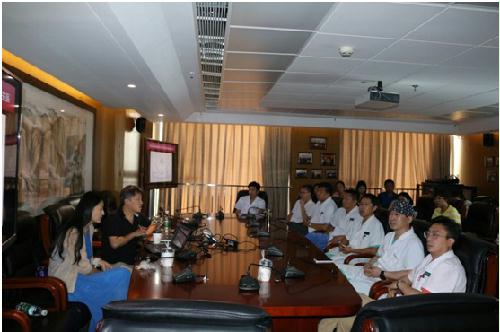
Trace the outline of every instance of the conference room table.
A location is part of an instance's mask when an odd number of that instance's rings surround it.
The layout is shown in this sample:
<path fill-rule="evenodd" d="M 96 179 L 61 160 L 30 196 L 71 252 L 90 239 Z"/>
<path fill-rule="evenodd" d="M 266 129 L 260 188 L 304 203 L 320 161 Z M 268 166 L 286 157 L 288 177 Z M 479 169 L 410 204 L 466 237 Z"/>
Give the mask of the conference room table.
<path fill-rule="evenodd" d="M 245 222 L 234 218 L 227 218 L 221 221 L 210 218 L 203 220 L 202 224 L 218 238 L 239 239 L 239 251 L 224 251 L 220 249 L 208 249 L 209 257 L 200 257 L 191 263 L 175 259 L 173 267 L 162 267 L 159 260 L 154 262 L 154 269 L 145 270 L 133 269 L 128 294 L 128 300 L 160 299 L 164 298 L 218 301 L 261 306 L 272 318 L 274 331 L 316 331 L 318 323 L 322 318 L 352 316 L 361 308 L 361 299 L 342 273 L 332 264 L 315 264 L 314 259 L 327 259 L 325 255 L 304 237 L 288 229 L 287 224 L 279 221 L 262 222 L 261 230 L 268 230 L 271 236 L 267 238 L 254 238 L 249 236 L 249 229 Z M 258 264 L 261 257 L 261 248 L 266 248 L 271 245 L 278 247 L 283 253 L 284 257 L 269 257 L 273 262 L 274 271 L 269 282 L 260 282 L 259 292 L 241 292 L 238 287 L 241 276 L 246 274 L 250 266 L 250 274 L 257 279 L 258 267 L 249 264 Z M 190 265 L 195 275 L 206 276 L 193 283 L 173 283 L 173 276 Z M 302 279 L 283 279 L 283 271 L 288 264 L 306 273 Z M 197 251 L 198 242 L 188 242 L 188 246 Z"/>

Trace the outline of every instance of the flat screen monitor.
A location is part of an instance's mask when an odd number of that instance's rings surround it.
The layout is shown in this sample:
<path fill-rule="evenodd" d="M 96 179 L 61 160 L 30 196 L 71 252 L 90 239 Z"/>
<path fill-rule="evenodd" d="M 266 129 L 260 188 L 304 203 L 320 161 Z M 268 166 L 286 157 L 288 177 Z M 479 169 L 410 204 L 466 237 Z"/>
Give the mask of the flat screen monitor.
<path fill-rule="evenodd" d="M 181 223 L 178 223 L 175 230 L 174 235 L 171 241 L 172 246 L 176 249 L 182 249 L 188 240 L 193 230 L 189 227 Z"/>

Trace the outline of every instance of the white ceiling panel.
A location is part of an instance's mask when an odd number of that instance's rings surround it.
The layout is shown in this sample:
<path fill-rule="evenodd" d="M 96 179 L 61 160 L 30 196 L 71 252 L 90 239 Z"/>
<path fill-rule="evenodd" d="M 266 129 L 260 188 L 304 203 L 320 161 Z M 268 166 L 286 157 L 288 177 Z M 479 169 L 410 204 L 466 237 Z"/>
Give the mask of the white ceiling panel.
<path fill-rule="evenodd" d="M 275 53 L 297 54 L 303 46 L 305 42 L 309 37 L 311 33 L 302 31 L 285 31 L 258 29 L 244 29 L 231 27 L 228 40 L 227 49 L 229 51 L 256 52 Z"/>
<path fill-rule="evenodd" d="M 428 66 L 415 64 L 406 64 L 390 62 L 368 61 L 355 69 L 342 80 L 349 79 L 354 79 L 367 80 L 382 81 L 386 84 L 400 80 L 411 74 L 425 69 Z"/>
<path fill-rule="evenodd" d="M 237 82 L 239 83 L 231 82 L 224 82 L 222 85 L 222 90 L 225 91 L 231 91 L 254 92 L 266 92 L 270 90 L 274 84 L 275 83 L 267 83 Z"/>
<path fill-rule="evenodd" d="M 493 47 L 497 47 L 498 49 L 499 45 L 499 37 L 495 37 L 497 38 L 494 38 L 487 42 L 482 45 L 483 46 Z"/>
<path fill-rule="evenodd" d="M 498 69 L 499 57 L 499 52 L 498 48 L 478 47 L 471 49 L 464 53 L 445 62 L 445 65 L 459 66 L 476 67 L 484 67 L 492 69 L 490 70 Z"/>
<path fill-rule="evenodd" d="M 403 62 L 425 64 L 437 64 L 470 48 L 467 46 L 462 46 L 443 44 L 416 41 L 400 40 L 392 46 L 373 59 L 379 60 Z"/>
<path fill-rule="evenodd" d="M 311 84 L 331 84 L 341 76 L 339 75 L 316 74 L 298 73 L 291 73 L 285 72 L 287 73 L 283 74 L 279 81 L 281 83 L 290 83 Z"/>
<path fill-rule="evenodd" d="M 255 3 L 240 3 L 234 2 L 232 8 L 231 21 L 231 25 L 250 26 L 275 28 L 305 30 L 315 30 L 317 26 L 323 17 L 328 11 L 332 5 L 331 3 L 286 3 L 286 7 L 281 3 L 260 3 L 259 6 L 255 6 Z"/>
<path fill-rule="evenodd" d="M 498 11 L 490 11 L 470 9 L 471 10 L 463 9 L 449 8 L 445 12 L 427 23 L 415 31 L 409 34 L 408 38 L 421 40 L 461 44 L 478 45 L 492 38 L 498 36 Z"/>
<path fill-rule="evenodd" d="M 331 89 L 328 84 L 310 84 L 290 83 L 286 83 L 278 82 L 273 88 L 273 92 L 280 93 L 306 94 L 317 93 L 328 93 Z"/>
<path fill-rule="evenodd" d="M 259 71 L 252 71 L 230 70 L 225 70 L 223 76 L 224 81 L 230 82 L 231 81 L 243 81 L 264 82 L 275 82 L 282 74 L 281 72 Z"/>
<path fill-rule="evenodd" d="M 449 102 L 445 103 L 434 109 L 430 109 L 429 111 L 437 114 L 441 113 L 443 108 L 450 110 L 459 110 L 472 109 L 489 105 L 496 103 L 498 103 L 498 90 L 497 90 L 473 96 L 459 100 Z"/>
<path fill-rule="evenodd" d="M 432 6 L 421 4 L 374 3 L 361 3 L 339 3 L 333 14 L 320 29 L 321 32 L 326 32 L 350 35 L 383 37 L 388 38 L 400 38 L 416 27 L 444 9 L 440 6 Z"/>
<path fill-rule="evenodd" d="M 323 74 L 342 75 L 348 72 L 357 66 L 358 66 L 364 62 L 361 60 L 355 60 L 339 58 L 326 58 L 304 57 L 297 57 L 292 64 L 288 67 L 287 72 L 292 73 L 294 72 L 299 73 L 316 73 Z"/>
<path fill-rule="evenodd" d="M 316 33 L 312 38 L 301 54 L 302 55 L 318 57 L 340 57 L 339 50 L 340 46 L 350 46 L 355 50 L 351 58 L 354 59 L 367 59 L 372 57 L 377 54 L 392 43 L 395 40 L 391 38 L 375 38 L 350 36 Z"/>
<path fill-rule="evenodd" d="M 226 69 L 247 69 L 270 70 L 285 70 L 293 60 L 296 56 L 285 55 L 263 54 L 237 53 L 231 53 L 229 52 L 225 54 L 225 60 L 224 64 Z"/>

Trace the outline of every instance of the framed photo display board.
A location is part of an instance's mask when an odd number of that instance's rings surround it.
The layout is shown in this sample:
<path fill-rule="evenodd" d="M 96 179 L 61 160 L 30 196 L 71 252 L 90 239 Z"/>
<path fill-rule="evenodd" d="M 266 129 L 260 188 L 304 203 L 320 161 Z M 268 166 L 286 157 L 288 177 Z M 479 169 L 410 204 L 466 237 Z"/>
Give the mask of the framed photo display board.
<path fill-rule="evenodd" d="M 149 139 L 145 139 L 145 179 L 144 183 L 146 188 L 149 189 L 173 187 L 177 187 L 178 183 L 178 157 L 179 149 L 177 144 L 168 143 Z"/>

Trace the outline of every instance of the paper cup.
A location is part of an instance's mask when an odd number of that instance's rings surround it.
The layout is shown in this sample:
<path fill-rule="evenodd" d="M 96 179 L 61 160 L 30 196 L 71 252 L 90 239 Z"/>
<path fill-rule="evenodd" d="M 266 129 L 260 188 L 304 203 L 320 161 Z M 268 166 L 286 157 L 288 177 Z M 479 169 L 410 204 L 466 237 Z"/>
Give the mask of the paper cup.
<path fill-rule="evenodd" d="M 156 244 L 160 244 L 162 237 L 162 233 L 155 233 L 157 232 L 153 233 L 153 243 Z"/>
<path fill-rule="evenodd" d="M 95 268 L 96 267 L 100 266 L 101 258 L 97 257 L 93 257 L 95 258 L 92 258 L 92 264 Z"/>

